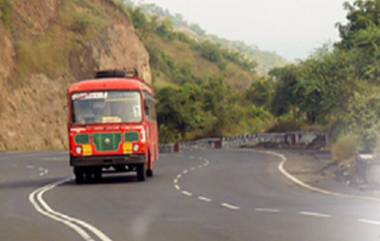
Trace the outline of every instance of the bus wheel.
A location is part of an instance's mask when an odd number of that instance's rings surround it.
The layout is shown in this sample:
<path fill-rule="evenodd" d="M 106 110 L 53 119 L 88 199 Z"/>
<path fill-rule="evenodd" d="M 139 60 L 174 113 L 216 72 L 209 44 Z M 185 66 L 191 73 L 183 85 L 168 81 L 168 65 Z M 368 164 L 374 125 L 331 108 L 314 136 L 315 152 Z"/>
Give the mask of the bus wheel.
<path fill-rule="evenodd" d="M 149 177 L 153 177 L 154 174 L 152 169 L 148 169 L 146 172 L 146 176 Z"/>
<path fill-rule="evenodd" d="M 145 169 L 145 164 L 140 164 L 136 166 L 137 178 L 138 181 L 143 182 L 144 182 L 146 178 L 145 174 L 146 176 Z"/>
<path fill-rule="evenodd" d="M 83 184 L 85 181 L 84 173 L 82 169 L 77 167 L 74 167 L 75 183 L 78 184 Z"/>
<path fill-rule="evenodd" d="M 102 178 L 102 170 L 100 167 L 98 170 L 97 168 L 94 172 L 94 178 L 96 182 L 100 182 Z"/>

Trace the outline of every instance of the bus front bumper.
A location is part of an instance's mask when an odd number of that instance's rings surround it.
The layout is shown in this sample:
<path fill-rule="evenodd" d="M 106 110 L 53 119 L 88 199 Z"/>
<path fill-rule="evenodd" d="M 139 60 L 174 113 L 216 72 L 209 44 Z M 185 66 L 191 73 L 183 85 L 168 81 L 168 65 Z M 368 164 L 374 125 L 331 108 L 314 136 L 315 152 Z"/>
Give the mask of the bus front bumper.
<path fill-rule="evenodd" d="M 121 156 L 102 156 L 80 157 L 70 157 L 70 165 L 74 167 L 104 167 L 115 166 L 130 165 L 143 164 L 147 161 L 145 155 L 123 155 Z"/>

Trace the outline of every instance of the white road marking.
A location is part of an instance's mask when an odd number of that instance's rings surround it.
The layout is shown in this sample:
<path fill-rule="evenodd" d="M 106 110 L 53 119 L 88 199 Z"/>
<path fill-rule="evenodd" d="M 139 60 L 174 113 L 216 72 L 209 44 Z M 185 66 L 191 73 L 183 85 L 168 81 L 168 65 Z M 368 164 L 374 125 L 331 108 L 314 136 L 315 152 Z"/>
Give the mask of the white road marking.
<path fill-rule="evenodd" d="M 186 169 L 181 173 L 185 175 L 188 173 L 188 170 Z"/>
<path fill-rule="evenodd" d="M 199 165 L 198 167 L 199 169 L 203 167 L 203 165 Z"/>
<path fill-rule="evenodd" d="M 198 196 L 198 199 L 202 201 L 209 202 L 213 201 L 209 198 L 204 197 L 202 196 Z"/>
<path fill-rule="evenodd" d="M 194 171 L 196 168 L 195 167 L 191 167 L 190 170 L 190 171 Z"/>
<path fill-rule="evenodd" d="M 32 192 L 29 196 L 29 200 L 37 211 L 41 214 L 51 219 L 62 223 L 70 228 L 76 232 L 86 241 L 92 241 L 96 240 L 92 238 L 88 232 L 89 230 L 95 236 L 102 241 L 113 241 L 101 231 L 95 227 L 83 221 L 73 217 L 58 212 L 54 210 L 44 201 L 43 196 L 45 193 L 62 184 L 71 180 L 73 178 L 68 178 L 45 186 L 44 186 Z"/>
<path fill-rule="evenodd" d="M 179 183 L 178 182 L 178 179 L 174 179 L 173 182 L 175 184 Z"/>
<path fill-rule="evenodd" d="M 264 153 L 278 157 L 282 160 L 278 166 L 278 169 L 286 178 L 290 180 L 294 183 L 310 191 L 315 192 L 322 194 L 327 195 L 338 197 L 356 199 L 373 201 L 380 202 L 379 198 L 363 196 L 358 196 L 340 193 L 323 189 L 318 187 L 312 186 L 302 181 L 291 174 L 286 170 L 284 166 L 287 161 L 287 158 L 283 155 L 275 152 L 269 151 L 261 152 L 263 151 L 255 151 L 258 152 Z"/>
<path fill-rule="evenodd" d="M 225 207 L 232 210 L 239 210 L 240 208 L 240 207 L 226 203 L 221 203 L 221 206 Z"/>
<path fill-rule="evenodd" d="M 358 219 L 358 222 L 369 224 L 374 225 L 380 225 L 380 221 L 365 219 Z"/>
<path fill-rule="evenodd" d="M 314 212 L 303 211 L 298 213 L 301 215 L 308 216 L 310 216 L 324 218 L 328 218 L 332 216 L 330 214 L 326 214 Z"/>
<path fill-rule="evenodd" d="M 182 177 L 181 173 L 180 175 L 179 173 L 177 176 L 177 179 L 181 179 Z"/>
<path fill-rule="evenodd" d="M 42 157 L 41 160 L 48 161 L 55 161 L 62 160 L 66 160 L 66 158 L 64 157 Z"/>
<path fill-rule="evenodd" d="M 177 185 L 175 185 L 175 188 L 178 190 L 180 190 L 180 187 Z"/>
<path fill-rule="evenodd" d="M 43 176 L 47 174 L 48 174 L 48 170 L 46 169 L 42 169 L 44 170 L 40 171 L 39 176 Z"/>
<path fill-rule="evenodd" d="M 280 211 L 281 210 L 277 209 L 263 208 L 256 208 L 255 210 L 256 212 L 260 212 L 275 213 L 279 213 Z"/>
<path fill-rule="evenodd" d="M 182 191 L 182 195 L 183 194 L 187 196 L 192 196 L 192 193 L 191 193 L 187 191 Z"/>

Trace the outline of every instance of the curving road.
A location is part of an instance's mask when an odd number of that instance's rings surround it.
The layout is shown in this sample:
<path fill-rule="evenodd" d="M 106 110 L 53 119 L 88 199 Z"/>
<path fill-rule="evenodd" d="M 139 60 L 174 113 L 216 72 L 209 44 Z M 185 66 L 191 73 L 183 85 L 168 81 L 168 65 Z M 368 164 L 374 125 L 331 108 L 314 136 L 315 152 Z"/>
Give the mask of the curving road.
<path fill-rule="evenodd" d="M 0 154 L 0 241 L 26 240 L 31 241 L 84 241 L 113 241 L 132 240 L 167 241 L 228 240 L 245 241 L 365 241 L 380 240 L 380 202 L 361 200 L 323 195 L 307 191 L 296 186 L 278 172 L 279 157 L 253 151 L 229 150 L 220 150 L 161 155 L 155 177 L 144 183 L 135 182 L 135 176 L 107 176 L 102 183 L 76 186 L 70 178 L 71 174 L 66 153 Z"/>

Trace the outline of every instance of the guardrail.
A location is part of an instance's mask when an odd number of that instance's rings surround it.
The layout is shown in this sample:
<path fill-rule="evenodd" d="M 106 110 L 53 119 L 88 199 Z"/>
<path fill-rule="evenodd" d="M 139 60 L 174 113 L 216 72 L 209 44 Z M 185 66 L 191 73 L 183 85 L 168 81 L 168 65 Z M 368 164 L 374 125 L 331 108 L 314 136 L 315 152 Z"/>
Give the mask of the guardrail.
<path fill-rule="evenodd" d="M 289 148 L 301 148 L 320 149 L 328 144 L 328 137 L 325 133 L 307 132 L 289 132 L 287 133 L 273 133 L 251 134 L 232 137 L 211 138 L 207 138 L 189 142 L 184 142 L 173 144 L 166 144 L 160 145 L 160 151 L 164 153 L 167 152 L 177 152 L 189 150 L 216 149 L 225 148 L 223 149 L 232 148 L 236 148 L 246 146 L 261 146 L 266 147 Z"/>

